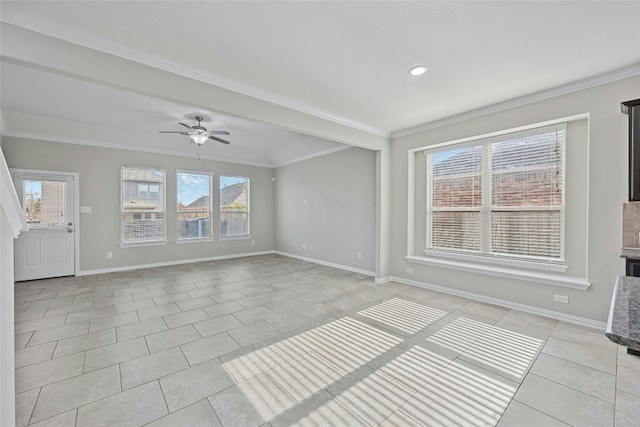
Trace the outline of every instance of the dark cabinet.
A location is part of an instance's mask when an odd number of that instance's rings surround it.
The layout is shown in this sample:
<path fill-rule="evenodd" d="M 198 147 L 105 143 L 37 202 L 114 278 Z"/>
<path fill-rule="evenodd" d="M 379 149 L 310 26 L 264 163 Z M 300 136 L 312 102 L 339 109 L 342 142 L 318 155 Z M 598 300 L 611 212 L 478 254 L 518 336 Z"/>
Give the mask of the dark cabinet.
<path fill-rule="evenodd" d="M 629 201 L 640 201 L 640 99 L 629 101 L 621 103 L 622 112 L 629 115 Z"/>
<path fill-rule="evenodd" d="M 633 259 L 627 258 L 626 261 L 626 276 L 631 276 L 640 277 L 640 259 Z"/>

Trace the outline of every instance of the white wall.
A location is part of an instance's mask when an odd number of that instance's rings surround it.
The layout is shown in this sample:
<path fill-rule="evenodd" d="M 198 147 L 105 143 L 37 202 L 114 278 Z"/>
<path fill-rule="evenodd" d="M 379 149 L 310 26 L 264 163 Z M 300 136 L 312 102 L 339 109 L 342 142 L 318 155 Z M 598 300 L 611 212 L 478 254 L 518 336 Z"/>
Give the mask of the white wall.
<path fill-rule="evenodd" d="M 79 173 L 80 197 L 79 202 L 81 207 L 92 207 L 92 214 L 80 214 L 80 272 L 96 272 L 140 266 L 255 253 L 274 250 L 274 196 L 273 169 L 199 159 L 192 158 L 33 140 L 4 137 L 3 147 L 9 167 Z M 149 166 L 166 169 L 167 245 L 121 248 L 119 244 L 120 230 L 120 168 L 122 164 L 140 166 Z M 176 169 L 209 172 L 214 173 L 214 206 L 213 221 L 214 241 L 176 244 Z M 216 210 L 218 203 L 217 179 L 221 175 L 246 176 L 250 178 L 251 239 L 221 241 L 217 237 L 219 216 Z M 112 252 L 113 259 L 106 259 L 106 252 Z"/>
<path fill-rule="evenodd" d="M 392 141 L 391 192 L 394 209 L 392 213 L 391 275 L 402 280 L 441 286 L 453 292 L 466 292 L 507 302 L 600 322 L 606 321 L 613 287 L 616 276 L 624 273 L 624 265 L 620 257 L 621 240 L 622 204 L 627 198 L 627 160 L 628 140 L 627 135 L 628 117 L 620 112 L 620 102 L 640 97 L 640 76 L 518 107 L 397 138 Z M 567 161 L 567 252 L 567 262 L 571 264 L 565 275 L 584 278 L 592 284 L 587 291 L 542 284 L 527 280 L 500 277 L 407 262 L 405 256 L 416 254 L 423 246 L 424 216 L 417 207 L 415 213 L 415 247 L 408 250 L 408 185 L 409 152 L 417 148 L 578 115 L 588 116 L 588 120 L 571 121 L 568 132 Z M 424 174 L 420 174 L 419 164 L 423 160 L 415 160 L 418 179 L 414 181 L 417 201 L 424 190 Z M 569 295 L 570 304 L 562 304 L 553 302 L 553 294 Z M 407 266 L 414 269 L 413 275 L 406 272 Z"/>
<path fill-rule="evenodd" d="M 276 228 L 275 247 L 277 251 L 326 263 L 330 263 L 373 274 L 375 267 L 376 207 L 376 152 L 364 149 L 351 148 L 339 152 L 303 161 L 276 169 Z"/>
<path fill-rule="evenodd" d="M 2 150 L 0 148 L 0 426 L 11 426 L 15 424 L 15 376 L 14 341 L 14 284 L 13 247 L 14 239 L 22 228 L 27 227 L 24 219 L 11 181 Z"/>

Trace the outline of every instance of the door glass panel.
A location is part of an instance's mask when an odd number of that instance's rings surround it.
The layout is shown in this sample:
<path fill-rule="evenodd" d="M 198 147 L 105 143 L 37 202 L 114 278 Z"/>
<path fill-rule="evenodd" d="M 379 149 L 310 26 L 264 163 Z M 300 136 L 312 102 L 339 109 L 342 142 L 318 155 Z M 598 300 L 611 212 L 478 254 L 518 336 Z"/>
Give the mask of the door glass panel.
<path fill-rule="evenodd" d="M 63 227 L 67 225 L 67 182 L 61 181 L 29 180 L 23 180 L 23 207 L 26 220 L 31 228 L 42 227 Z"/>

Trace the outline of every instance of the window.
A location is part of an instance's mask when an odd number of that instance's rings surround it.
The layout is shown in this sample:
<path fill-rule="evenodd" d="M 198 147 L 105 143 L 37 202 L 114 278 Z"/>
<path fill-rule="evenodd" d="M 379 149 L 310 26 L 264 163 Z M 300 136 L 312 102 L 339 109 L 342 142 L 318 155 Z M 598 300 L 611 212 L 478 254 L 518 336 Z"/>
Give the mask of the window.
<path fill-rule="evenodd" d="M 219 185 L 220 191 L 220 237 L 236 237 L 249 235 L 249 178 L 243 177 L 221 176 Z"/>
<path fill-rule="evenodd" d="M 23 182 L 23 203 L 25 218 L 30 228 L 47 227 L 66 227 L 68 219 L 67 210 L 67 182 L 63 181 L 41 180 L 25 180 Z"/>
<path fill-rule="evenodd" d="M 177 240 L 211 239 L 211 195 L 212 175 L 207 173 L 195 172 L 177 171 Z"/>
<path fill-rule="evenodd" d="M 162 242 L 166 242 L 164 189 L 165 183 L 165 171 L 160 169 L 132 166 L 121 166 L 121 245 L 126 245 Z"/>
<path fill-rule="evenodd" d="M 564 261 L 564 160 L 566 124 L 562 124 L 433 150 L 425 151 L 427 162 L 427 249 L 434 250 L 543 261 Z"/>

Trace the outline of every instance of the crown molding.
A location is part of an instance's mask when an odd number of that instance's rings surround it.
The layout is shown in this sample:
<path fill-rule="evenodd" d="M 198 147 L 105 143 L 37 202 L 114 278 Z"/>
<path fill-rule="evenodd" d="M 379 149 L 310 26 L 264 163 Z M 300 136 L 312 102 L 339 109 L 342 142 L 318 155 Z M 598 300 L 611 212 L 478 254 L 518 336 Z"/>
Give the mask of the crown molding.
<path fill-rule="evenodd" d="M 338 147 L 334 148 L 302 157 L 297 159 L 276 164 L 274 167 L 278 168 L 281 167 L 297 163 L 319 157 L 331 154 L 338 152 L 356 147 L 357 146 L 345 145 L 346 146 Z"/>
<path fill-rule="evenodd" d="M 140 147 L 103 141 L 45 135 L 29 132 L 8 130 L 2 133 L 2 136 L 36 140 L 68 144 L 90 146 L 100 148 L 104 148 L 125 150 L 184 157 L 193 158 L 193 154 L 179 151 L 162 149 L 151 147 Z M 278 167 L 271 163 L 249 162 L 245 162 L 218 156 L 199 155 L 200 159 L 224 162 L 229 163 L 268 168 L 272 169 Z"/>
<path fill-rule="evenodd" d="M 640 76 L 640 62 L 632 65 L 564 85 L 483 107 L 437 120 L 413 127 L 391 133 L 391 139 L 407 136 L 484 116 L 506 110 L 515 108 L 584 90 L 632 77 Z"/>
<path fill-rule="evenodd" d="M 391 137 L 391 132 L 324 111 L 310 105 L 222 78 L 213 74 L 203 72 L 141 52 L 83 34 L 54 26 L 40 23 L 36 28 L 23 18 L 3 16 L 0 21 L 53 38 L 148 66 L 225 89 L 296 111 L 339 124 L 371 134 L 387 138 Z"/>

